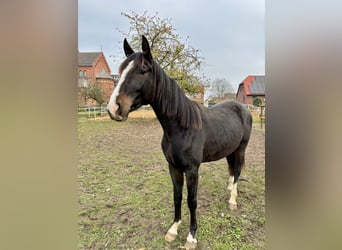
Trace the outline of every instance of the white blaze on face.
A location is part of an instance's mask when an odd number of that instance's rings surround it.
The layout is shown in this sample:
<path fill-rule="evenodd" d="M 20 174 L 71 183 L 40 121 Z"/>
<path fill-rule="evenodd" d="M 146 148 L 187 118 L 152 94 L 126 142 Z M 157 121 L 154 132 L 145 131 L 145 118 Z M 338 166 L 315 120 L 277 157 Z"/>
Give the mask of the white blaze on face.
<path fill-rule="evenodd" d="M 114 116 L 118 108 L 118 105 L 116 103 L 118 95 L 119 95 L 120 89 L 128 73 L 133 67 L 134 61 L 131 61 L 122 72 L 119 81 L 112 94 L 110 98 L 109 102 L 107 106 L 107 110 Z"/>

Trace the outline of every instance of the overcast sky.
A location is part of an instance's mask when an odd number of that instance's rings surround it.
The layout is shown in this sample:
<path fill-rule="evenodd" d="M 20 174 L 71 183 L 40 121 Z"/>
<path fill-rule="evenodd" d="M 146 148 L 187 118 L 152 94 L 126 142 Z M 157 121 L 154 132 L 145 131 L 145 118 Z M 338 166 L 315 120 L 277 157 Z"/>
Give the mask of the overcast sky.
<path fill-rule="evenodd" d="M 78 25 L 78 48 L 80 52 L 86 52 L 103 51 L 109 64 L 112 74 L 116 74 L 124 53 L 122 48 L 123 36 L 117 29 L 127 32 L 129 28 L 129 23 L 127 18 L 121 15 L 121 12 L 129 13 L 134 12 L 141 14 L 148 10 L 148 15 L 154 15 L 157 11 L 160 18 L 170 18 L 172 24 L 183 40 L 188 36 L 189 44 L 200 51 L 206 64 L 203 69 L 204 74 L 210 79 L 225 78 L 231 83 L 235 91 L 240 82 L 249 75 L 265 75 L 265 19 L 264 0 L 245 0 L 241 1 L 235 0 L 188 0 L 184 1 L 158 0 L 79 0 Z M 114 61 L 114 57 L 120 59 Z"/>

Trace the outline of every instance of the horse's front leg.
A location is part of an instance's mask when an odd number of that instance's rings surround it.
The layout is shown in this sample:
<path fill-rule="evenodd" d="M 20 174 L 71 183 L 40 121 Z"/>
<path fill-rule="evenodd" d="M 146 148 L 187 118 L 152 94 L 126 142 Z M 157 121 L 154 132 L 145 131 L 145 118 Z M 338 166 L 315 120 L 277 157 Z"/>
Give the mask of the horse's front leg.
<path fill-rule="evenodd" d="M 173 224 L 168 231 L 165 236 L 165 240 L 170 242 L 175 240 L 177 235 L 178 235 L 178 227 L 180 226 L 181 222 L 181 210 L 182 196 L 182 192 L 184 181 L 184 177 L 183 172 L 175 168 L 170 164 L 169 165 L 169 169 L 173 184 L 174 198 L 174 222 Z"/>
<path fill-rule="evenodd" d="M 197 245 L 197 241 L 195 237 L 197 228 L 196 212 L 197 204 L 197 200 L 198 178 L 198 167 L 195 167 L 185 172 L 186 178 L 187 187 L 188 191 L 188 195 L 187 199 L 188 205 L 190 212 L 190 232 L 189 232 L 185 246 L 186 249 L 196 249 Z"/>

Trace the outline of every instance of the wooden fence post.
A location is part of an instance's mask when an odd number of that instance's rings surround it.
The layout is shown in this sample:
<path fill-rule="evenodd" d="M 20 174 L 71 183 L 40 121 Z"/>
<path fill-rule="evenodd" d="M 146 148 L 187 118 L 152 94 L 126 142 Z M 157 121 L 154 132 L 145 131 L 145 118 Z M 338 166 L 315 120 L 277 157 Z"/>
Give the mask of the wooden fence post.
<path fill-rule="evenodd" d="M 265 122 L 265 104 L 261 104 L 260 107 L 260 117 L 261 129 L 263 126 L 263 122 Z"/>

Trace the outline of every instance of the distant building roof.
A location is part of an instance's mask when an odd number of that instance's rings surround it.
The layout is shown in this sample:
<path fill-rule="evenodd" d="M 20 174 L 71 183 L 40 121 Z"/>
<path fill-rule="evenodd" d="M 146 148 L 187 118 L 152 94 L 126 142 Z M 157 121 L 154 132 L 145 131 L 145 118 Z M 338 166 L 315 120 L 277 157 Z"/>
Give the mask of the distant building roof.
<path fill-rule="evenodd" d="M 79 52 L 78 55 L 78 66 L 93 66 L 93 64 L 98 56 L 101 55 L 102 52 Z"/>
<path fill-rule="evenodd" d="M 250 93 L 253 95 L 264 95 L 265 93 L 265 76 L 255 76 L 255 78 L 251 83 L 249 86 Z"/>
<path fill-rule="evenodd" d="M 114 80 L 115 81 L 119 81 L 120 77 L 118 74 L 111 74 L 111 76 Z"/>
<path fill-rule="evenodd" d="M 235 93 L 230 93 L 226 92 L 228 93 L 224 93 L 224 99 L 235 99 L 236 97 L 235 98 Z"/>
<path fill-rule="evenodd" d="M 265 95 L 265 76 L 256 76 L 250 75 L 244 79 L 240 84 L 240 85 L 243 84 L 245 90 L 247 95 Z"/>

